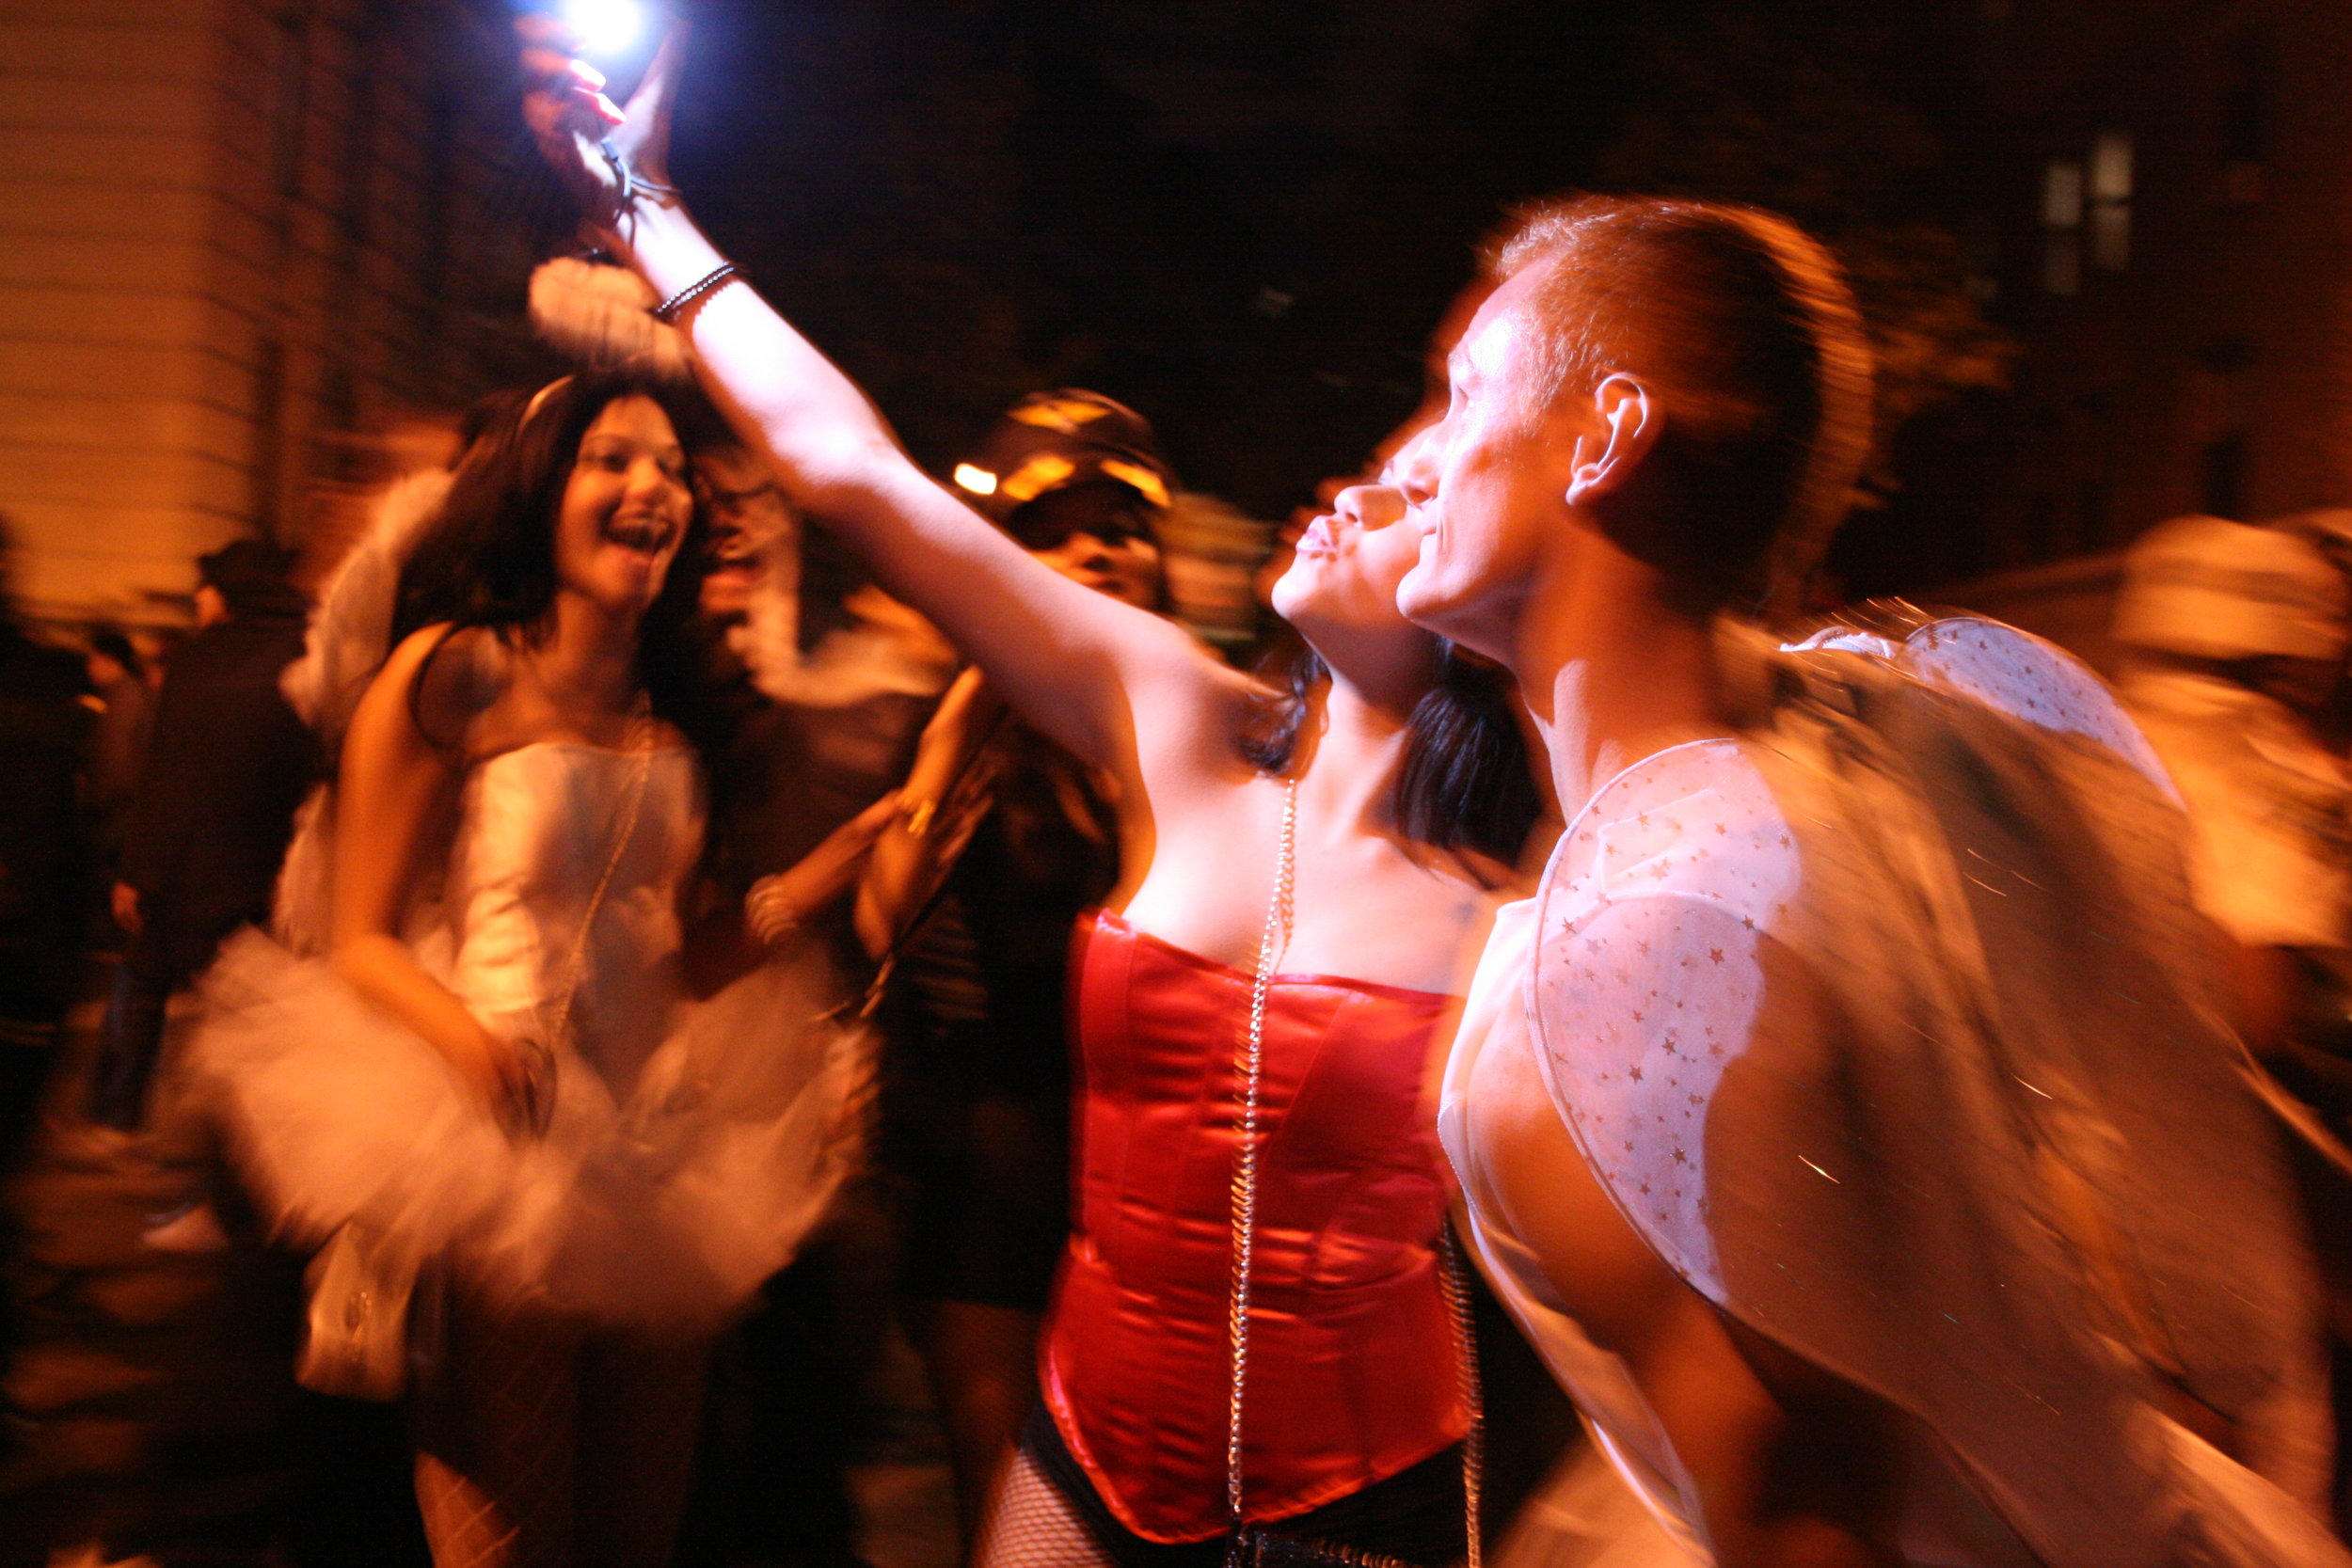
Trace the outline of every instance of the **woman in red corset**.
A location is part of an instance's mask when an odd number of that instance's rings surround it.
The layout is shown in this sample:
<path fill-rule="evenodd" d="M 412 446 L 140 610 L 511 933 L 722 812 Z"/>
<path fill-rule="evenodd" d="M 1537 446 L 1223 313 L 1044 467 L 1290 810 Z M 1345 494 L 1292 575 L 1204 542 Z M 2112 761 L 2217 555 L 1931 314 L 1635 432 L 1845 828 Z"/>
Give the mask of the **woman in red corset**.
<path fill-rule="evenodd" d="M 1274 599 L 1316 656 L 1288 695 L 1224 667 L 1178 627 L 1045 567 L 914 467 L 861 392 L 739 280 L 690 220 L 660 169 L 668 69 L 658 63 L 626 119 L 574 63 L 545 55 L 531 109 L 546 151 L 691 338 L 700 372 L 746 441 L 768 454 L 794 502 L 857 548 L 883 588 L 934 619 L 1030 722 L 1109 779 L 1120 817 L 1122 884 L 1080 928 L 1075 1000 L 1080 1085 L 1075 1227 L 1050 1311 L 1040 1367 L 1045 1407 L 1006 1471 L 977 1555 L 987 1564 L 1189 1563 L 1212 1560 L 1225 1528 L 1230 1188 L 1237 1142 L 1236 1046 L 1248 1029 L 1255 968 L 1292 822 L 1295 890 L 1264 1017 L 1254 1296 L 1243 1464 L 1245 1516 L 1346 1546 L 1437 1564 L 1464 1548 L 1459 1445 L 1468 1425 L 1437 1250 L 1448 1196 L 1441 1157 L 1420 1105 L 1424 1065 L 1462 943 L 1486 909 L 1483 875 L 1512 860 L 1536 807 L 1502 690 L 1397 614 L 1393 589 L 1419 556 L 1393 491 L 1358 485 L 1307 530 Z"/>

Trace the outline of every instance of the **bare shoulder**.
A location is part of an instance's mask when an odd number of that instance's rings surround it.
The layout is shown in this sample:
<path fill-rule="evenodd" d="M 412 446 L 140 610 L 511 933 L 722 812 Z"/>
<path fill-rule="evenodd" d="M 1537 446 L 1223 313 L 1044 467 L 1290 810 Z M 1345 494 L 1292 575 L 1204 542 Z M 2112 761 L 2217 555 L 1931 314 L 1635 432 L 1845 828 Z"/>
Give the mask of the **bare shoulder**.
<path fill-rule="evenodd" d="M 355 720 L 355 727 L 378 735 L 399 734 L 457 755 L 469 751 L 480 728 L 510 684 L 512 659 L 505 642 L 492 629 L 436 624 L 412 633 L 395 648 L 369 688 Z"/>

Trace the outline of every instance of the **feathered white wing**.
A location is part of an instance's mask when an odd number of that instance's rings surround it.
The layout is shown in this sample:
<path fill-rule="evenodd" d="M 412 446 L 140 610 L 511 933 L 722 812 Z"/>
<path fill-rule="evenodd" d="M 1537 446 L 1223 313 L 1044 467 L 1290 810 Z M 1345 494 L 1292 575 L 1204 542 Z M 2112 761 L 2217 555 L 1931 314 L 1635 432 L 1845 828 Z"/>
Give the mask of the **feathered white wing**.
<path fill-rule="evenodd" d="M 439 514 L 453 479 L 449 471 L 429 468 L 394 483 L 376 502 L 373 520 L 327 581 L 311 613 L 303 654 L 281 673 L 280 688 L 294 711 L 320 735 L 329 760 L 336 755 L 352 712 L 389 652 L 399 577 L 425 527 Z M 331 841 L 331 789 L 322 784 L 302 806 L 274 896 L 273 926 L 290 948 L 304 955 L 324 952 L 328 931 Z"/>

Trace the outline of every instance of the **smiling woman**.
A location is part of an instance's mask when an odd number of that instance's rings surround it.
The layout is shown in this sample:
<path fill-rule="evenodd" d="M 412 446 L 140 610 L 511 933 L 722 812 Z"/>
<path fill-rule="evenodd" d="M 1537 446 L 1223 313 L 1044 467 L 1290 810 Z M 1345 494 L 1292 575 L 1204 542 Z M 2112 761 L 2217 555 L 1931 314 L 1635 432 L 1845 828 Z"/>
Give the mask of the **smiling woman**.
<path fill-rule="evenodd" d="M 675 559 L 692 508 L 684 449 L 666 412 L 650 398 L 635 393 L 608 403 L 583 435 L 557 520 L 556 559 L 558 583 L 615 614 L 642 613 L 652 602 Z"/>
<path fill-rule="evenodd" d="M 674 388 L 620 378 L 570 375 L 539 391 L 512 429 L 486 441 L 460 467 L 441 515 L 421 539 L 401 574 L 394 638 L 436 623 L 546 633 L 546 617 L 593 608 L 624 623 L 610 629 L 636 643 L 637 663 L 657 703 L 675 722 L 687 719 L 686 693 L 675 676 L 691 664 L 677 636 L 694 610 L 704 563 L 701 540 L 706 522 L 687 480 L 686 446 L 708 429 L 711 417 L 697 400 Z M 572 611 L 559 610 L 567 596 L 580 600 Z M 610 545 L 613 559 L 599 562 L 598 552 Z"/>
<path fill-rule="evenodd" d="M 324 1250 L 305 1366 L 320 1387 L 390 1397 L 408 1360 L 401 1324 L 368 1329 L 422 1276 L 437 1280 L 433 1355 L 411 1386 L 419 1493 L 437 1563 L 666 1562 L 683 1487 L 708 1336 L 794 1250 L 848 1165 L 861 1037 L 822 1020 L 841 998 L 787 918 L 771 951 L 755 948 L 701 876 L 702 745 L 716 740 L 696 700 L 698 660 L 686 632 L 702 570 L 703 510 L 686 474 L 694 400 L 674 388 L 577 376 L 522 403 L 468 455 L 400 569 L 392 649 L 354 710 L 333 793 L 312 809 L 294 863 L 331 859 L 325 913 L 281 906 L 281 930 L 327 930 L 323 952 L 298 953 L 254 931 L 233 942 L 207 985 L 207 1015 L 189 1055 L 216 1088 L 237 1167 L 278 1232 Z M 888 807 L 866 813 L 755 895 L 806 914 L 846 891 Z"/>

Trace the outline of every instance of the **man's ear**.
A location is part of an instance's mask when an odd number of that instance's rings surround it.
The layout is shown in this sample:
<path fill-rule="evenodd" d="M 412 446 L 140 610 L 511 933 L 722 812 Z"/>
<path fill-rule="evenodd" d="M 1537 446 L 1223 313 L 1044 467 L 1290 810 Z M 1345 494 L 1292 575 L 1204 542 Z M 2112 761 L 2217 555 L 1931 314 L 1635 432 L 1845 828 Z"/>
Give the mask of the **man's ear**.
<path fill-rule="evenodd" d="M 1662 425 L 1662 416 L 1645 385 L 1630 375 L 1614 372 L 1595 388 L 1585 412 L 1588 429 L 1577 437 L 1566 499 L 1571 506 L 1583 506 L 1625 484 L 1655 444 Z"/>

